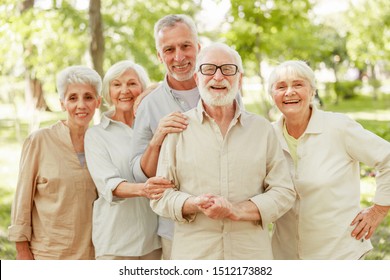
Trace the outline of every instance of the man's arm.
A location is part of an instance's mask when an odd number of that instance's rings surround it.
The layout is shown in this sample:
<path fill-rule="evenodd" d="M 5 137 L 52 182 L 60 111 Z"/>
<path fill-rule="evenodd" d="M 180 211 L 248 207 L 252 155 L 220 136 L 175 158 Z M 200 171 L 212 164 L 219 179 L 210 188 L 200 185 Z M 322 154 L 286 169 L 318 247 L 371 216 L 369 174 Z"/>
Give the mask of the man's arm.
<path fill-rule="evenodd" d="M 188 198 L 185 202 L 182 209 L 182 216 L 191 216 L 201 212 L 210 218 L 215 219 L 221 219 L 228 218 L 235 221 L 256 221 L 261 222 L 261 216 L 259 211 L 256 205 L 251 201 L 245 201 L 233 204 L 223 197 L 210 194 L 207 194 L 195 197 L 193 196 Z"/>
<path fill-rule="evenodd" d="M 248 200 L 233 205 L 231 213 L 232 214 L 227 217 L 235 221 L 257 221 L 261 224 L 261 215 L 258 208 L 257 207 L 252 201 Z"/>
<path fill-rule="evenodd" d="M 157 128 L 144 153 L 141 157 L 140 164 L 141 168 L 145 175 L 149 178 L 156 175 L 158 160 L 161 146 L 167 134 L 171 133 L 175 133 L 182 132 L 187 127 L 188 123 L 187 116 L 179 112 L 175 112 L 168 115 L 161 119 Z"/>

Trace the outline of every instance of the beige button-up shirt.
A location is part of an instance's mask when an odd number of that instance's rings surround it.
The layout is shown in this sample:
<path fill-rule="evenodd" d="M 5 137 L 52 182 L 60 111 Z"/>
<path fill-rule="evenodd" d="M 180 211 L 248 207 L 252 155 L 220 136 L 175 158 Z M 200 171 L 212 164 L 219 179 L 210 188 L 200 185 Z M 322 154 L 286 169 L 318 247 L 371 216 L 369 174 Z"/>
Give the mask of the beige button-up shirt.
<path fill-rule="evenodd" d="M 377 187 L 374 202 L 380 205 L 390 205 L 390 143 L 363 128 L 356 122 L 342 114 L 321 111 L 314 107 L 306 132 L 299 138 L 297 149 L 297 165 L 294 169 L 294 163 L 283 135 L 283 118 L 273 124 L 287 159 L 297 193 L 297 199 L 293 208 L 282 217 L 276 221 L 275 232 L 272 239 L 275 258 L 280 259 L 358 259 L 372 248 L 371 241 L 363 239 L 358 241 L 350 235 L 355 226 L 349 226 L 360 210 L 360 176 L 359 161 L 374 167 L 379 171 L 376 179 Z"/>
<path fill-rule="evenodd" d="M 164 141 L 160 154 L 157 175 L 166 177 L 174 181 L 176 189 L 165 190 L 163 197 L 157 201 L 151 201 L 152 208 L 160 215 L 171 218 L 175 221 L 175 229 L 172 247 L 172 259 L 272 259 L 273 257 L 267 225 L 285 213 L 292 205 L 295 197 L 295 193 L 284 156 L 272 127 L 268 121 L 259 116 L 240 110 L 238 105 L 234 118 L 231 122 L 227 134 L 223 137 L 217 124 L 204 110 L 201 101 L 198 106 L 186 113 L 189 118 L 189 125 L 185 131 L 175 134 L 169 134 Z M 200 213 L 187 220 L 182 215 L 182 208 L 186 198 L 205 193 L 211 193 L 223 196 L 233 203 L 250 200 L 257 205 L 262 217 L 262 223 L 248 221 L 214 220 Z"/>
<path fill-rule="evenodd" d="M 69 129 L 60 121 L 50 127 L 39 130 L 31 134 L 24 143 L 21 157 L 18 183 L 12 208 L 11 223 L 9 230 L 9 241 L 29 241 L 32 253 L 36 259 L 94 259 L 94 248 L 92 242 L 92 211 L 93 203 L 97 197 L 96 188 L 86 166 L 81 166 L 71 141 Z"/>

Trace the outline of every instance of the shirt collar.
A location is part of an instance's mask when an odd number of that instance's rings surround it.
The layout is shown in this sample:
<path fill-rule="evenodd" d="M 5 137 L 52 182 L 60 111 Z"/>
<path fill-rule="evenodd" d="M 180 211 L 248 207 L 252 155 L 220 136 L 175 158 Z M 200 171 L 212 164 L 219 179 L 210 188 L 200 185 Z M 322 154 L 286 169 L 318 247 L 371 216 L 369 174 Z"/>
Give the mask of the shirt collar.
<path fill-rule="evenodd" d="M 200 99 L 197 105 L 196 109 L 196 113 L 198 118 L 201 123 L 203 123 L 204 119 L 204 117 L 211 118 L 207 113 L 204 108 L 203 104 L 202 99 Z M 239 122 L 243 126 L 245 121 L 243 120 L 241 108 L 236 100 L 234 100 L 235 105 L 235 113 L 233 119 L 233 121 Z"/>
<path fill-rule="evenodd" d="M 104 129 L 108 129 L 107 128 L 113 120 L 111 118 L 114 113 L 114 110 L 109 110 L 111 111 L 104 112 L 101 117 L 101 124 Z"/>
<path fill-rule="evenodd" d="M 305 134 L 319 134 L 323 132 L 324 127 L 324 123 L 322 111 L 317 109 L 317 107 L 313 105 L 311 105 L 312 111 L 310 119 L 307 127 L 304 133 Z M 282 115 L 276 123 L 279 131 L 281 134 L 283 130 L 284 119 L 284 116 Z"/>
<path fill-rule="evenodd" d="M 317 134 L 322 133 L 324 127 L 324 123 L 322 115 L 320 110 L 319 110 L 315 107 L 317 106 L 311 105 L 312 110 L 311 119 L 310 117 L 309 123 L 306 129 L 305 133 L 310 134 Z"/>

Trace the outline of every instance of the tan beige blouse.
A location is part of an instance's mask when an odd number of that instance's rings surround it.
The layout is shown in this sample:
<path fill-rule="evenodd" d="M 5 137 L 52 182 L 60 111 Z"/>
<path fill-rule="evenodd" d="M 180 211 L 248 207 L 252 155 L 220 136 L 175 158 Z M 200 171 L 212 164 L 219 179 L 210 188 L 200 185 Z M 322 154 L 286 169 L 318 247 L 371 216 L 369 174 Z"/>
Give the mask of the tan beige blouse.
<path fill-rule="evenodd" d="M 26 140 L 23 146 L 20 164 L 19 177 L 11 214 L 11 224 L 9 228 L 9 241 L 29 241 L 31 250 L 35 259 L 94 259 L 94 250 L 92 242 L 92 207 L 97 195 L 96 189 L 86 166 L 81 165 L 72 144 L 68 127 L 60 121 L 47 128 L 41 129 L 31 134 Z"/>

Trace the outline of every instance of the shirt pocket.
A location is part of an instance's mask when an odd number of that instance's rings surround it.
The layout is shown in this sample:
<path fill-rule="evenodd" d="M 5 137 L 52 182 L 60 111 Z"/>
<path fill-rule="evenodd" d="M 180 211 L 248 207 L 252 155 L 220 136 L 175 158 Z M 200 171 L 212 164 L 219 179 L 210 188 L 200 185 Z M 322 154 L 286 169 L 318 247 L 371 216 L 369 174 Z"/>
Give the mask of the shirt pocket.
<path fill-rule="evenodd" d="M 53 167 L 47 167 L 49 168 L 45 168 L 45 170 L 42 174 L 37 177 L 36 181 L 37 189 L 39 193 L 49 195 L 53 195 L 58 194 L 60 182 L 60 178 L 58 176 L 58 169 Z"/>

